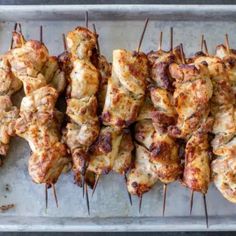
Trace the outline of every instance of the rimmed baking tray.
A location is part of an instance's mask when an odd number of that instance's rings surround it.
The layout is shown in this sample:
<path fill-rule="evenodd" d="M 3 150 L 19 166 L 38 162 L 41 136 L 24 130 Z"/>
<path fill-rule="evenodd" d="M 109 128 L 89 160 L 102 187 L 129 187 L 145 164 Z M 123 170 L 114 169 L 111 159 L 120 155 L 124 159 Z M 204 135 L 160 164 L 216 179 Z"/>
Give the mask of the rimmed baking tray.
<path fill-rule="evenodd" d="M 70 173 L 63 175 L 57 183 L 57 189 L 60 207 L 57 209 L 51 195 L 49 199 L 49 209 L 45 212 L 44 191 L 44 186 L 37 185 L 32 183 L 27 171 L 27 163 L 30 150 L 26 142 L 19 138 L 13 138 L 9 154 L 4 165 L 0 170 L 0 204 L 15 203 L 16 207 L 0 215 L 0 231 L 171 231 L 184 230 L 198 231 L 206 230 L 202 198 L 200 194 L 196 194 L 194 201 L 193 215 L 189 217 L 189 191 L 177 183 L 171 184 L 168 189 L 166 217 L 161 217 L 162 207 L 162 184 L 158 184 L 148 193 L 144 195 L 141 215 L 138 211 L 138 200 L 133 197 L 133 207 L 129 206 L 124 180 L 121 176 L 113 174 L 102 177 L 97 189 L 96 193 L 91 201 L 91 216 L 88 216 L 81 189 L 73 184 L 73 178 Z M 150 17 L 150 21 L 141 50 L 146 51 L 157 49 L 159 32 L 164 31 L 163 48 L 169 49 L 169 27 L 174 26 L 174 41 L 175 45 L 183 42 L 187 56 L 199 50 L 201 34 L 205 34 L 209 51 L 213 53 L 216 45 L 223 42 L 225 33 L 229 34 L 231 47 L 236 47 L 236 6 L 229 5 L 225 6 L 197 5 L 186 6 L 179 5 L 81 5 L 33 6 L 0 6 L 0 53 L 6 51 L 9 47 L 12 29 L 15 21 L 22 23 L 23 32 L 27 38 L 39 38 L 39 26 L 44 25 L 44 41 L 52 54 L 56 55 L 63 51 L 62 34 L 79 25 L 84 25 L 84 11 L 89 11 L 89 23 L 95 23 L 98 31 L 101 50 L 111 61 L 112 50 L 116 48 L 126 48 L 131 50 L 136 49 L 143 26 L 145 17 Z M 212 184 L 209 190 L 207 200 L 210 226 L 208 230 L 236 230 L 236 206 L 225 200 Z M 21 101 L 22 96 L 19 92 L 14 99 L 17 104 Z"/>

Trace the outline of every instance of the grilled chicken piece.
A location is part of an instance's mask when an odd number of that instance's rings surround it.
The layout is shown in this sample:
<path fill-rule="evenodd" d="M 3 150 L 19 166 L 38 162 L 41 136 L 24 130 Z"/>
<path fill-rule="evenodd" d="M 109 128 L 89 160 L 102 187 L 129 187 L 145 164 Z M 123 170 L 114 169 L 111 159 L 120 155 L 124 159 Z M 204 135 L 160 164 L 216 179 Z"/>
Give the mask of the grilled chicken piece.
<path fill-rule="evenodd" d="M 127 172 L 130 167 L 132 156 L 133 144 L 129 130 L 120 131 L 115 129 L 111 127 L 103 127 L 100 132 L 99 136 L 97 140 L 90 148 L 88 153 L 89 163 L 87 169 L 85 178 L 91 187 L 93 187 L 95 182 L 95 176 L 98 176 L 102 174 L 108 174 L 111 170 L 119 174 L 123 175 Z M 76 174 L 75 177 L 77 184 L 82 185 L 81 181 L 82 181 L 80 174 L 76 171 L 85 163 L 81 163 L 81 159 L 77 158 L 78 159 L 74 159 L 74 170 Z"/>
<path fill-rule="evenodd" d="M 93 54 L 96 50 L 97 40 L 97 35 L 89 30 L 89 29 L 82 27 L 77 27 L 77 28 L 70 32 L 66 35 L 66 39 L 68 50 L 71 53 L 73 58 L 77 59 L 81 59 L 90 61 Z"/>
<path fill-rule="evenodd" d="M 139 111 L 141 105 L 144 99 L 145 92 L 146 86 L 146 80 L 148 76 L 148 69 L 147 60 L 146 56 L 142 53 L 134 53 L 119 49 L 113 51 L 113 58 L 112 77 L 109 78 L 108 81 L 107 91 L 105 103 L 102 115 L 103 124 L 117 127 L 120 129 L 127 127 L 135 121 L 136 121 Z"/>
<path fill-rule="evenodd" d="M 212 132 L 215 136 L 211 143 L 213 150 L 213 152 L 216 156 L 216 158 L 211 164 L 213 180 L 218 189 L 227 200 L 236 203 L 236 193 L 235 166 L 234 156 L 236 148 L 235 143 L 236 126 L 235 119 L 236 115 L 235 108 L 235 84 L 234 67 L 235 55 L 234 50 L 227 51 L 223 45 L 217 46 L 216 57 L 205 56 L 195 59 L 199 62 L 203 60 L 207 62 L 213 85 L 213 94 L 211 107 L 211 111 L 214 121 Z"/>
<path fill-rule="evenodd" d="M 10 51 L 9 56 L 8 56 L 12 71 L 17 78 L 20 79 L 23 83 L 25 94 L 27 95 L 38 88 L 45 86 L 47 83 L 45 76 L 41 72 L 43 68 L 49 57 L 47 48 L 39 42 L 34 40 L 30 40 L 25 43 L 22 47 L 16 48 Z"/>
<path fill-rule="evenodd" d="M 236 143 L 236 138 L 234 137 L 225 144 L 221 146 L 221 154 L 217 155 L 217 158 L 212 162 L 211 167 L 212 168 L 214 184 L 224 197 L 229 201 L 233 203 L 236 203 L 236 181 L 235 177 L 236 165 L 235 157 Z"/>
<path fill-rule="evenodd" d="M 8 55 L 12 52 L 10 51 L 0 57 L 0 102 L 1 106 L 0 111 L 0 120 L 1 118 L 0 127 L 0 155 L 2 156 L 6 156 L 8 152 L 10 140 L 10 135 L 11 137 L 14 133 L 14 123 L 16 119 L 18 116 L 19 111 L 18 111 L 17 107 L 13 106 L 12 102 L 11 101 L 11 95 L 21 89 L 22 85 L 21 81 L 15 77 L 11 70 L 11 64 L 10 66 Z M 13 33 L 14 38 L 13 39 L 13 46 L 15 47 L 20 44 L 15 44 L 18 40 L 20 35 L 15 35 L 15 37 Z M 0 164 L 2 164 L 2 160 L 1 158 Z"/>
<path fill-rule="evenodd" d="M 203 64 L 190 64 L 182 65 L 172 64 L 170 67 L 170 72 L 172 77 L 176 79 L 175 86 L 176 88 L 173 95 L 174 103 L 178 116 L 177 124 L 169 127 L 169 134 L 175 137 L 188 139 L 189 136 L 202 125 L 206 123 L 210 110 L 210 104 L 209 102 L 212 96 L 213 92 L 213 87 L 210 78 L 208 70 L 207 65 Z"/>
<path fill-rule="evenodd" d="M 183 182 L 186 186 L 194 191 L 196 191 L 200 192 L 204 194 L 207 193 L 208 188 L 210 181 L 210 165 L 209 150 L 208 137 L 207 133 L 202 133 L 197 131 L 193 133 L 191 137 L 188 141 L 186 145 L 185 152 L 185 165 L 183 178 Z"/>
<path fill-rule="evenodd" d="M 155 173 L 152 169 L 151 167 L 152 165 L 149 160 L 150 158 L 150 152 L 144 147 L 143 146 L 136 143 L 135 146 L 135 158 L 134 167 L 130 172 L 128 176 L 127 183 L 128 192 L 134 195 L 141 196 L 144 195 L 142 194 L 149 191 L 157 181 L 159 179 L 158 178 Z"/>
<path fill-rule="evenodd" d="M 155 130 L 152 124 L 151 113 L 154 109 L 150 99 L 147 95 L 145 101 L 141 107 L 137 122 L 135 125 L 135 155 L 134 164 L 131 170 L 127 176 L 127 188 L 130 194 L 141 196 L 146 192 L 147 192 L 154 186 L 158 179 L 158 177 L 153 167 L 153 163 L 151 161 L 151 152 L 149 149 L 153 143 L 153 138 L 155 134 Z"/>
<path fill-rule="evenodd" d="M 224 45 L 218 45 L 216 49 L 216 56 L 217 56 L 222 59 L 226 67 L 229 81 L 230 84 L 235 96 L 236 96 L 236 51 L 233 49 L 229 49 L 229 52 Z"/>
<path fill-rule="evenodd" d="M 69 162 L 67 154 L 66 146 L 60 142 L 60 132 L 59 132 L 62 121 L 62 114 L 55 109 L 55 104 L 58 97 L 58 92 L 50 86 L 45 86 L 40 88 L 23 98 L 20 110 L 20 118 L 17 119 L 15 127 L 17 135 L 27 140 L 33 153 L 32 154 L 29 160 L 29 172 L 34 182 L 51 184 L 55 183 L 63 170 L 65 169 Z"/>
<path fill-rule="evenodd" d="M 0 96 L 0 101 L 1 105 L 0 112 L 0 155 L 4 156 L 7 155 L 8 149 L 9 149 L 10 137 L 11 136 L 14 134 L 14 124 L 16 119 L 17 119 L 19 112 L 17 108 L 18 107 L 13 106 L 9 96 L 7 95 Z M 3 162 L 0 162 L 0 166 L 2 163 Z"/>
<path fill-rule="evenodd" d="M 130 134 L 128 130 L 122 131 L 117 130 L 111 127 L 103 127 L 100 133 L 99 137 L 97 141 L 91 148 L 90 153 L 91 153 L 90 158 L 90 162 L 88 167 L 88 171 L 91 171 L 97 175 L 110 173 L 109 172 L 112 170 L 120 174 L 125 174 L 130 167 L 131 159 L 131 153 L 133 149 L 133 145 L 132 140 Z"/>
<path fill-rule="evenodd" d="M 173 92 L 174 88 L 173 83 L 174 83 L 174 79 L 170 74 L 169 70 L 169 66 L 173 63 L 181 64 L 181 56 L 180 47 L 178 46 L 174 48 L 173 52 L 160 50 L 156 51 L 152 51 L 148 54 L 148 58 L 151 69 L 151 77 L 156 87 L 161 88 L 168 91 L 169 92 Z"/>
<path fill-rule="evenodd" d="M 112 170 L 117 173 L 123 175 L 125 175 L 130 168 L 132 159 L 132 152 L 134 148 L 134 147 L 131 135 L 129 130 L 123 130 L 121 141 L 119 147 L 118 154 L 114 160 L 113 166 Z"/>

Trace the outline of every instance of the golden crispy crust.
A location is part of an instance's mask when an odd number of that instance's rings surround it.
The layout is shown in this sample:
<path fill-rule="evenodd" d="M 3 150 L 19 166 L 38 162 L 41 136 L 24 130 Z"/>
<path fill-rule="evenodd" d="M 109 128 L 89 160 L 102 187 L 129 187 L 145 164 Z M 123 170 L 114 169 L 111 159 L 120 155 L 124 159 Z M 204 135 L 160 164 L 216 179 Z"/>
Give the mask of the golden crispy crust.
<path fill-rule="evenodd" d="M 119 148 L 121 143 L 122 137 L 122 133 L 119 131 L 110 127 L 102 127 L 101 131 L 97 140 L 91 148 L 89 158 L 90 156 L 90 161 L 89 163 L 88 170 L 93 172 L 98 175 L 102 174 L 106 174 L 110 172 L 113 168 L 115 160 L 117 157 L 119 152 Z"/>
<path fill-rule="evenodd" d="M 235 176 L 236 166 L 235 158 L 236 152 L 236 138 L 233 138 L 232 140 L 225 145 L 224 146 L 224 150 L 223 155 L 218 156 L 212 163 L 211 166 L 213 174 L 213 179 L 215 184 L 218 189 L 227 200 L 231 202 L 236 203 L 236 180 Z"/>
<path fill-rule="evenodd" d="M 201 192 L 205 194 L 207 192 L 210 181 L 210 169 L 209 162 L 210 164 L 209 155 L 208 135 L 200 132 L 195 132 L 188 141 L 186 145 L 185 154 L 185 165 L 183 178 L 183 182 L 186 186 L 194 191 L 196 191 Z"/>
<path fill-rule="evenodd" d="M 167 52 L 160 50 L 153 52 L 148 53 L 148 58 L 150 66 L 150 75 L 156 86 L 163 89 L 173 92 L 174 88 L 173 84 L 174 80 L 171 76 L 169 70 L 169 66 L 174 62 L 178 63 L 182 60 L 179 59 L 181 58 L 180 53 L 180 48 L 176 46 L 173 53 L 171 52 Z"/>
<path fill-rule="evenodd" d="M 140 107 L 144 99 L 145 90 L 146 86 L 146 81 L 148 74 L 147 59 L 145 55 L 141 53 L 138 54 L 119 49 L 113 51 L 113 58 L 112 77 L 108 79 L 108 83 L 107 92 L 105 103 L 102 115 L 103 124 L 108 125 L 115 126 L 119 128 L 123 128 L 127 127 L 134 122 L 137 118 Z"/>
<path fill-rule="evenodd" d="M 69 163 L 67 156 L 66 146 L 60 142 L 60 135 L 59 131 L 62 120 L 62 114 L 55 109 L 55 105 L 58 95 L 57 91 L 53 88 L 49 86 L 46 86 L 36 90 L 29 95 L 23 98 L 20 110 L 20 117 L 16 121 L 15 128 L 16 134 L 22 137 L 28 141 L 33 153 L 29 160 L 29 172 L 34 182 L 39 183 L 46 183 L 48 184 L 55 183 L 63 170 Z"/>
<path fill-rule="evenodd" d="M 151 165 L 152 165 L 149 160 L 150 158 L 150 152 L 144 147 L 136 143 L 135 146 L 135 158 L 134 167 L 130 172 L 127 177 L 127 187 L 129 192 L 134 195 L 142 196 L 144 192 L 148 192 L 157 181 L 158 179 L 154 171 L 152 170 Z"/>
<path fill-rule="evenodd" d="M 213 93 L 213 88 L 212 83 L 210 79 L 208 71 L 207 66 L 203 64 L 195 65 L 192 64 L 188 65 L 182 65 L 172 64 L 170 68 L 171 75 L 176 79 L 176 88 L 173 96 L 174 98 L 174 103 L 178 116 L 177 125 L 169 127 L 169 134 L 175 137 L 182 138 L 187 138 L 191 133 L 199 128 L 207 119 L 210 110 L 209 103 Z"/>
<path fill-rule="evenodd" d="M 69 50 L 74 58 L 90 60 L 93 53 L 93 51 L 96 47 L 97 39 L 97 35 L 89 30 L 89 29 L 82 27 L 77 27 L 77 28 L 67 34 L 66 38 L 68 50 Z"/>

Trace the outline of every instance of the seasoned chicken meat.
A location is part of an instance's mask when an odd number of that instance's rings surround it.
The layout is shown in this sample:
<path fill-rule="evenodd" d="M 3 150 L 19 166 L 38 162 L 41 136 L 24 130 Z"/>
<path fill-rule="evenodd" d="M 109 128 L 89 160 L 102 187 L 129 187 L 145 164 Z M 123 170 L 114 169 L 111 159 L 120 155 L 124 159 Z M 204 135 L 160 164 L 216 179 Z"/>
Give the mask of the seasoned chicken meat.
<path fill-rule="evenodd" d="M 40 88 L 23 98 L 20 110 L 20 118 L 17 119 L 15 127 L 16 131 L 16 134 L 28 141 L 32 152 L 32 154 L 29 160 L 29 172 L 34 182 L 51 184 L 56 182 L 62 171 L 65 169 L 69 162 L 65 145 L 60 142 L 60 128 L 62 121 L 62 114 L 54 108 L 58 95 L 57 91 L 50 86 L 45 86 Z"/>
<path fill-rule="evenodd" d="M 22 86 L 22 82 L 12 73 L 12 69 L 9 60 L 9 55 L 14 47 L 21 45 L 18 41 L 21 36 L 20 34 L 13 34 L 12 48 L 6 53 L 0 56 L 0 102 L 1 106 L 0 111 L 0 120 L 1 118 L 0 127 L 0 156 L 6 156 L 8 152 L 10 140 L 10 136 L 14 135 L 14 124 L 19 112 L 17 107 L 13 106 L 11 99 L 11 95 L 20 90 Z M 3 160 L 1 157 L 0 166 Z"/>
<path fill-rule="evenodd" d="M 210 163 L 209 150 L 208 137 L 207 133 L 202 133 L 197 131 L 193 133 L 191 137 L 188 141 L 186 145 L 185 154 L 185 165 L 183 178 L 183 182 L 186 186 L 194 191 L 196 191 L 200 192 L 204 194 L 207 193 L 208 188 L 210 181 Z"/>
<path fill-rule="evenodd" d="M 175 137 L 180 138 L 187 138 L 196 130 L 203 124 L 206 122 L 210 111 L 210 100 L 212 96 L 213 92 L 213 88 L 208 69 L 207 65 L 203 64 L 190 64 L 182 65 L 172 64 L 170 68 L 170 72 L 172 76 L 176 80 L 175 85 L 175 90 L 173 95 L 174 103 L 178 116 L 177 124 L 169 127 L 169 134 Z"/>
<path fill-rule="evenodd" d="M 107 90 L 105 102 L 102 115 L 102 119 L 104 124 L 120 128 L 121 129 L 127 127 L 135 121 L 136 121 L 139 111 L 141 105 L 144 99 L 145 92 L 146 86 L 146 80 L 148 76 L 148 71 L 147 60 L 146 56 L 142 53 L 134 53 L 124 50 L 119 49 L 113 51 L 113 57 L 112 76 L 108 80 Z"/>

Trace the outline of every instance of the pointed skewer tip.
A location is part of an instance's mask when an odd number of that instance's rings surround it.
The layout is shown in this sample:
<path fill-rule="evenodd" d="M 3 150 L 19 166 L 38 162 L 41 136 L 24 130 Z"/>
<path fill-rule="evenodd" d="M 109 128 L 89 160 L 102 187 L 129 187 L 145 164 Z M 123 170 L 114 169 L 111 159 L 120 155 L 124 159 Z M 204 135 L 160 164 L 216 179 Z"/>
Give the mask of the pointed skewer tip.
<path fill-rule="evenodd" d="M 200 48 L 201 52 L 203 51 L 204 41 L 204 34 L 202 34 L 201 37 L 201 44 Z"/>
<path fill-rule="evenodd" d="M 97 48 L 97 52 L 100 56 L 100 44 L 99 46 L 98 36 L 97 38 L 96 44 Z M 94 23 L 93 25 L 93 29 L 95 34 L 97 35 L 96 27 Z"/>
<path fill-rule="evenodd" d="M 167 184 L 164 184 L 163 187 L 163 208 L 162 215 L 164 218 L 165 214 L 166 203 L 167 191 Z"/>
<path fill-rule="evenodd" d="M 140 38 L 138 47 L 137 52 L 139 53 L 141 47 L 145 32 L 146 32 L 146 30 L 149 20 L 149 18 L 146 18 L 145 24 Z"/>
<path fill-rule="evenodd" d="M 86 176 L 82 175 L 82 187 L 83 193 L 83 197 L 84 199 L 85 191 L 85 177 Z"/>
<path fill-rule="evenodd" d="M 43 43 L 43 27 L 44 26 L 40 25 L 40 42 Z"/>
<path fill-rule="evenodd" d="M 86 198 L 86 202 L 87 206 L 88 215 L 90 215 L 90 209 L 89 200 L 88 191 L 87 182 L 85 185 Z"/>
<path fill-rule="evenodd" d="M 173 52 L 173 27 L 171 27 L 170 30 L 170 51 Z"/>
<path fill-rule="evenodd" d="M 56 184 L 52 184 L 53 189 L 53 193 L 56 205 L 57 209 L 59 206 L 57 196 L 55 185 Z"/>
<path fill-rule="evenodd" d="M 45 185 L 45 209 L 49 208 L 48 207 L 48 187 L 46 183 Z"/>
<path fill-rule="evenodd" d="M 97 175 L 94 186 L 93 185 L 92 196 L 92 198 L 94 194 L 98 184 L 100 177 L 100 175 Z"/>
<path fill-rule="evenodd" d="M 142 196 L 143 198 L 142 194 L 140 197 L 139 195 L 139 215 L 141 213 L 142 203 Z"/>
<path fill-rule="evenodd" d="M 163 33 L 161 30 L 159 38 L 159 43 L 158 50 L 162 50 L 162 45 L 163 37 Z"/>
<path fill-rule="evenodd" d="M 132 205 L 132 197 L 128 190 L 128 188 L 126 187 L 128 196 L 131 207 Z M 127 176 L 125 172 L 124 176 L 125 182 L 125 183 L 127 187 Z"/>
<path fill-rule="evenodd" d="M 181 42 L 180 46 L 181 54 L 182 63 L 185 64 L 186 64 L 186 61 L 183 49 L 183 45 Z"/>
<path fill-rule="evenodd" d="M 63 42 L 64 50 L 67 51 L 67 46 L 66 37 L 64 33 L 62 35 Z"/>
<path fill-rule="evenodd" d="M 228 53 L 230 53 L 230 49 L 229 40 L 227 32 L 225 35 L 225 42 L 226 48 Z"/>
<path fill-rule="evenodd" d="M 204 48 L 207 55 L 209 55 L 207 44 L 205 39 L 203 40 L 204 46 Z"/>
<path fill-rule="evenodd" d="M 88 11 L 86 11 L 85 14 L 85 25 L 87 29 L 88 27 Z"/>
<path fill-rule="evenodd" d="M 206 227 L 209 228 L 208 215 L 207 205 L 206 198 L 206 194 L 203 194 L 204 207 L 205 213 Z"/>
<path fill-rule="evenodd" d="M 190 216 L 192 214 L 193 204 L 194 192 L 192 189 L 191 193 L 190 202 Z"/>

